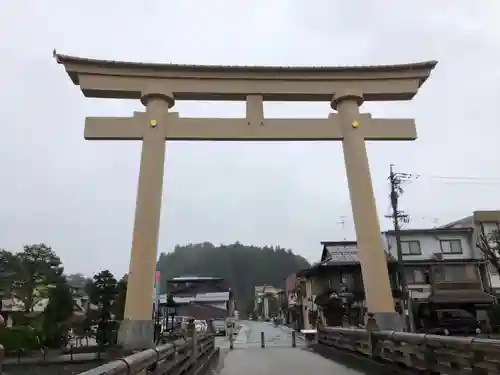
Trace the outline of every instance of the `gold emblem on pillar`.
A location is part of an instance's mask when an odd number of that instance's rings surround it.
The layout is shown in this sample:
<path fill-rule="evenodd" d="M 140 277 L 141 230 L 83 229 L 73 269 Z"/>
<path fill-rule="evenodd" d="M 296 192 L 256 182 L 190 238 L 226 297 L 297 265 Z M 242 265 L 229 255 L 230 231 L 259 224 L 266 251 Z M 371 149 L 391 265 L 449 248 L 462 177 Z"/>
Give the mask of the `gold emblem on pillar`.
<path fill-rule="evenodd" d="M 150 123 L 151 127 L 155 128 L 157 125 L 157 121 L 153 119 L 149 121 L 151 122 Z"/>
<path fill-rule="evenodd" d="M 354 128 L 358 128 L 360 124 L 359 123 L 359 122 L 355 120 L 353 121 L 352 122 L 352 127 Z"/>

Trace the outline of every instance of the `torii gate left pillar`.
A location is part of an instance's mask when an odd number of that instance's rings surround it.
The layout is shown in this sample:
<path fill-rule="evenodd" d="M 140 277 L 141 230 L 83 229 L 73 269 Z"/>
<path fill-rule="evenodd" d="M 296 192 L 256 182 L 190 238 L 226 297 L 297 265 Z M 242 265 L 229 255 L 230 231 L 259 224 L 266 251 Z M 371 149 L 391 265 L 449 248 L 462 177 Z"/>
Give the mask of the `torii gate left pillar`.
<path fill-rule="evenodd" d="M 149 347 L 153 345 L 154 329 L 154 322 L 151 318 L 152 310 L 153 281 L 150 275 L 155 274 L 160 223 L 166 143 L 163 134 L 166 130 L 168 118 L 168 111 L 174 104 L 174 98 L 172 93 L 153 89 L 143 93 L 140 101 L 146 106 L 146 115 L 150 126 L 142 128 L 142 146 L 139 177 L 132 241 L 132 245 L 124 319 L 120 328 L 118 342 L 124 346 L 132 349 Z"/>

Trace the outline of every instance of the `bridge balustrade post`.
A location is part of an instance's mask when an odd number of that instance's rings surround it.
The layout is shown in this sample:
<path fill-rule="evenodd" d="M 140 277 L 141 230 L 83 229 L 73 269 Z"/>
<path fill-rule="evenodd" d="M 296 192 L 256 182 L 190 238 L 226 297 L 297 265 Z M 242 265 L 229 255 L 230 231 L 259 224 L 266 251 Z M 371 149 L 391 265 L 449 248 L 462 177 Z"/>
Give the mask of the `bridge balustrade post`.
<path fill-rule="evenodd" d="M 193 324 L 191 332 L 191 336 L 192 340 L 191 344 L 192 346 L 192 350 L 191 355 L 193 363 L 197 363 L 196 362 L 198 358 L 199 351 L 199 347 L 198 333 L 194 325 L 195 324 Z"/>
<path fill-rule="evenodd" d="M 3 363 L 5 356 L 5 350 L 3 346 L 3 345 L 0 344 L 0 375 L 4 374 L 3 373 Z"/>
<path fill-rule="evenodd" d="M 367 313 L 368 316 L 366 325 L 366 329 L 368 334 L 368 336 L 369 356 L 373 357 L 376 350 L 376 340 L 373 334 L 373 331 L 378 331 L 379 329 L 378 325 L 375 318 L 374 314 L 370 312 Z"/>
<path fill-rule="evenodd" d="M 435 348 L 434 348 L 426 343 L 425 342 L 424 351 L 424 358 L 425 364 L 428 369 L 431 368 L 431 369 L 435 367 L 438 363 L 436 354 L 435 353 Z M 427 372 L 431 375 L 438 375 L 439 373 L 435 371 L 430 370 Z"/>

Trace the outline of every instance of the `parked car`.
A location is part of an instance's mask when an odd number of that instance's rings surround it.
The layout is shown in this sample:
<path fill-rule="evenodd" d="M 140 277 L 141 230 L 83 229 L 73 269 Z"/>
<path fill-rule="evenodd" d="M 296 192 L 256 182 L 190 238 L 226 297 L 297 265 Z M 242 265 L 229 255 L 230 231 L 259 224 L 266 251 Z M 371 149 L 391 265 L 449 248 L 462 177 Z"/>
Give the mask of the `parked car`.
<path fill-rule="evenodd" d="M 475 316 L 466 310 L 458 309 L 441 309 L 436 311 L 436 315 L 437 319 L 426 329 L 427 333 L 449 335 L 458 334 L 462 335 L 473 334 L 477 334 L 481 333 L 481 324 Z"/>
<path fill-rule="evenodd" d="M 226 334 L 226 322 L 223 320 L 214 320 L 213 323 L 214 328 L 216 336 L 225 336 Z"/>

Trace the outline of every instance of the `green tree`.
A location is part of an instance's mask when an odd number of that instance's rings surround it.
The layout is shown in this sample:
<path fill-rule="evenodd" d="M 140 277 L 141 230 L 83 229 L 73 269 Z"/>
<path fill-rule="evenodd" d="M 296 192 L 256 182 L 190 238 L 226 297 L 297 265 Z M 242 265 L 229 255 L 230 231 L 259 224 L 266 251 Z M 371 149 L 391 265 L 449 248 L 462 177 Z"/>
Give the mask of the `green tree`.
<path fill-rule="evenodd" d="M 49 288 L 49 302 L 44 312 L 43 319 L 43 329 L 45 337 L 46 345 L 51 346 L 58 346 L 65 343 L 67 339 L 69 323 L 69 319 L 73 316 L 74 306 L 74 300 L 69 286 L 65 277 L 63 276 L 58 279 L 53 287 Z"/>
<path fill-rule="evenodd" d="M 41 299 L 47 296 L 48 292 L 48 286 L 54 284 L 61 277 L 63 270 L 60 259 L 52 249 L 52 248 L 44 244 L 37 244 L 33 245 L 25 245 L 22 252 L 15 254 L 13 259 L 11 259 L 12 265 L 12 271 L 15 272 L 12 285 L 12 293 L 23 302 L 25 312 L 30 312 L 35 304 Z"/>
<path fill-rule="evenodd" d="M 93 282 L 90 293 L 90 302 L 98 307 L 97 320 L 98 330 L 96 340 L 102 345 L 110 344 L 113 340 L 112 333 L 112 315 L 118 292 L 117 281 L 113 275 L 109 270 L 104 270 L 93 276 Z"/>
<path fill-rule="evenodd" d="M 12 294 L 12 285 L 14 278 L 16 269 L 15 265 L 16 257 L 10 252 L 6 250 L 0 249 L 0 312 L 2 309 L 2 300 Z"/>
<path fill-rule="evenodd" d="M 116 300 L 113 311 L 116 320 L 123 320 L 124 316 L 125 305 L 127 288 L 127 275 L 124 275 L 120 281 L 118 281 L 117 285 L 117 289 Z"/>
<path fill-rule="evenodd" d="M 191 275 L 221 277 L 225 279 L 234 290 L 237 308 L 242 312 L 253 311 L 253 289 L 255 285 L 272 285 L 279 288 L 284 287 L 284 279 L 291 274 L 310 266 L 304 258 L 295 254 L 291 250 L 282 248 L 278 246 L 270 247 L 259 247 L 251 245 L 244 245 L 238 242 L 230 245 L 215 246 L 209 242 L 181 246 L 177 245 L 172 253 L 161 253 L 158 261 L 157 268 L 161 273 L 161 279 L 162 293 L 164 293 L 167 280 L 177 276 L 187 276 Z"/>

